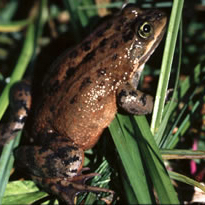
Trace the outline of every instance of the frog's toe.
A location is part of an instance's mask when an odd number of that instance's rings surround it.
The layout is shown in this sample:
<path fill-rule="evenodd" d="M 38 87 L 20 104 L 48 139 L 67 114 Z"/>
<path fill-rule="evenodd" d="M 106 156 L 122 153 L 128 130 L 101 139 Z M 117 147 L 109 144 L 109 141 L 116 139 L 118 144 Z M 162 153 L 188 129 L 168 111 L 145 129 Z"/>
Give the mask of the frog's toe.
<path fill-rule="evenodd" d="M 95 176 L 99 174 L 95 173 L 86 174 L 84 175 L 80 173 L 80 174 L 74 177 L 70 178 L 45 178 L 43 179 L 39 177 L 33 176 L 33 178 L 36 182 L 44 185 L 44 187 L 46 187 L 48 192 L 54 193 L 55 195 L 59 196 L 61 200 L 62 200 L 68 204 L 76 204 L 74 203 L 76 195 L 82 192 L 104 192 L 109 193 L 113 195 L 115 193 L 112 190 L 104 188 L 90 186 L 85 184 L 86 180 Z"/>

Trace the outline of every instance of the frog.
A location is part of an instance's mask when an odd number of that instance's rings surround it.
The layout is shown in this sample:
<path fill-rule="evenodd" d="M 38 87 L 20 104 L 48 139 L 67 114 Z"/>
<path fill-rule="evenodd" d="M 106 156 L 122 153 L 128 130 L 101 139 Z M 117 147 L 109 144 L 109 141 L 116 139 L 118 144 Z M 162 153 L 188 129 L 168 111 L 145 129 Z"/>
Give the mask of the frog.
<path fill-rule="evenodd" d="M 62 54 L 52 65 L 42 82 L 42 93 L 34 104 L 31 95 L 31 85 L 29 81 L 24 81 L 15 85 L 11 91 L 13 110 L 16 110 L 13 118 L 6 128 L 2 129 L 0 135 L 1 143 L 5 143 L 7 140 L 15 137 L 18 131 L 23 129 L 26 122 L 31 120 L 31 128 L 24 131 L 26 135 L 31 136 L 34 141 L 33 145 L 28 145 L 20 146 L 15 152 L 15 157 L 21 161 L 23 167 L 27 169 L 33 180 L 47 191 L 57 196 L 67 204 L 73 204 L 75 196 L 81 192 L 104 192 L 113 193 L 113 191 L 108 189 L 90 186 L 85 183 L 89 178 L 97 175 L 97 173 L 82 174 L 88 168 L 83 168 L 84 160 L 84 152 L 89 149 L 93 148 L 98 141 L 104 129 L 108 127 L 113 120 L 119 108 L 124 110 L 129 113 L 136 115 L 143 115 L 151 113 L 153 108 L 153 97 L 138 90 L 137 89 L 141 74 L 147 61 L 162 40 L 166 27 L 167 18 L 164 12 L 156 9 L 141 9 L 136 6 L 131 4 L 124 7 L 122 11 L 105 22 L 101 25 L 78 45 Z"/>

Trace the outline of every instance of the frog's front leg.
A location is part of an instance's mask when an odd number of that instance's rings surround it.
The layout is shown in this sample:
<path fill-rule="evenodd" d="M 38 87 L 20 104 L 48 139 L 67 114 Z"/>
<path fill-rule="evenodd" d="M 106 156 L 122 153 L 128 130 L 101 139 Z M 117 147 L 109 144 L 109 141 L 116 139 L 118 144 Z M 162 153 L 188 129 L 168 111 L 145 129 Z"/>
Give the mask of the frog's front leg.
<path fill-rule="evenodd" d="M 0 145 L 4 145 L 6 143 L 10 140 L 16 137 L 18 133 L 18 131 L 22 130 L 25 124 L 26 119 L 31 106 L 31 100 L 30 81 L 28 81 L 24 80 L 15 84 L 14 85 L 11 89 L 10 94 L 10 104 L 13 113 L 11 119 L 9 123 L 4 125 L 1 125 L 0 130 Z"/>
<path fill-rule="evenodd" d="M 130 113 L 138 115 L 144 115 L 152 112 L 153 106 L 153 97 L 144 93 L 133 88 L 133 86 L 128 83 L 121 85 L 117 92 L 117 99 L 119 106 L 120 106 L 125 110 Z"/>
<path fill-rule="evenodd" d="M 82 168 L 84 160 L 84 151 L 73 144 L 68 138 L 64 138 L 55 134 L 55 137 L 49 140 L 47 145 L 41 146 L 33 146 L 35 147 L 27 146 L 21 147 L 17 149 L 15 154 L 17 160 L 20 159 L 19 163 L 21 167 L 27 168 L 31 173 L 33 180 L 37 182 L 41 186 L 50 193 L 51 193 L 61 198 L 67 204 L 74 204 L 74 199 L 76 195 L 80 192 L 108 192 L 113 193 L 113 191 L 107 189 L 89 186 L 85 184 L 86 180 L 92 177 L 97 175 L 96 173 L 82 174 L 85 169 L 86 168 Z"/>

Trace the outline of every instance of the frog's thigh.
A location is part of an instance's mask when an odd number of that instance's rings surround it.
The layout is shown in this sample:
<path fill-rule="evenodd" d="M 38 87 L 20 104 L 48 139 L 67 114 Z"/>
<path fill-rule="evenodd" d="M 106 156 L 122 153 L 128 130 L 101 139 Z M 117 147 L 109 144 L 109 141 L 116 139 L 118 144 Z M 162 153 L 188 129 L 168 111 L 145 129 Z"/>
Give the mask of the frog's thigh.
<path fill-rule="evenodd" d="M 0 145 L 3 145 L 16 136 L 17 136 L 18 132 L 19 131 L 23 129 L 29 111 L 31 106 L 31 95 L 30 88 L 31 90 L 30 81 L 25 80 L 17 83 L 11 88 L 10 97 L 10 105 L 12 109 L 12 117 L 9 123 L 1 126 L 0 129 Z"/>
<path fill-rule="evenodd" d="M 124 84 L 118 89 L 117 94 L 117 98 L 119 106 L 120 106 L 125 110 L 130 113 L 138 115 L 142 115 L 147 114 L 152 112 L 153 106 L 153 97 L 142 92 L 134 89 L 130 84 Z"/>
<path fill-rule="evenodd" d="M 27 168 L 33 175 L 45 178 L 60 178 L 71 177 L 75 176 L 82 167 L 84 158 L 84 154 L 83 150 L 71 145 L 61 142 L 56 144 L 55 148 L 46 146 L 23 146 L 17 149 L 15 153 L 17 160 L 21 167 Z"/>

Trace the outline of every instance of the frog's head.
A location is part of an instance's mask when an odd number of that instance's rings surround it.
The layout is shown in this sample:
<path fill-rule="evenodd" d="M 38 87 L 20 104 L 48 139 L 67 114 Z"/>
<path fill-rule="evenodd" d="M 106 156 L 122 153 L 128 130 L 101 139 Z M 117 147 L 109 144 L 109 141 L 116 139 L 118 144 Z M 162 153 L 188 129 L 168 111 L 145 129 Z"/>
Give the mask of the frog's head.
<path fill-rule="evenodd" d="M 132 5 L 124 8 L 121 15 L 129 19 L 129 23 L 124 23 L 122 35 L 122 39 L 125 41 L 131 40 L 129 41 L 130 47 L 127 46 L 127 56 L 130 62 L 133 66 L 134 71 L 140 72 L 142 70 L 145 63 L 149 58 L 156 48 L 160 42 L 164 34 L 166 25 L 167 19 L 165 15 L 162 11 L 154 9 L 150 10 L 142 10 Z"/>

